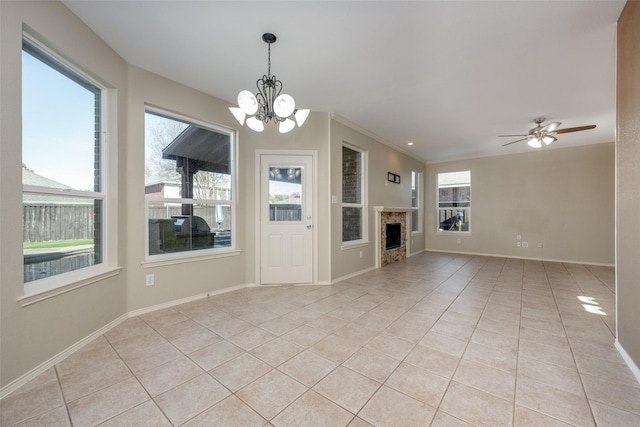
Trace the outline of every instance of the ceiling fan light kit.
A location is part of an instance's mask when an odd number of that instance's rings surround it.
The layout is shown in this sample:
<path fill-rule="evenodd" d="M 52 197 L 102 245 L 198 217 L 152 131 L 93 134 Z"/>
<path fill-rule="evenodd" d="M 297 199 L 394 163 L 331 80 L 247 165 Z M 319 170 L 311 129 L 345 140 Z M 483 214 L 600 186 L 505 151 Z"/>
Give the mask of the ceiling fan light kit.
<path fill-rule="evenodd" d="M 505 144 L 502 147 L 526 140 L 528 145 L 533 148 L 540 148 L 544 145 L 547 146 L 558 140 L 555 135 L 591 129 L 595 128 L 597 125 L 591 125 L 569 128 L 559 129 L 561 122 L 552 122 L 542 127 L 542 123 L 545 121 L 545 117 L 539 117 L 533 120 L 537 126 L 529 130 L 528 134 L 512 135 L 499 135 L 499 137 L 525 137 Z"/>
<path fill-rule="evenodd" d="M 270 47 L 276 40 L 276 35 L 266 32 L 262 37 L 263 41 L 268 44 L 268 73 L 256 81 L 258 92 L 254 95 L 250 90 L 242 90 L 237 97 L 238 107 L 229 107 L 229 109 L 240 125 L 244 125 L 246 117 L 246 126 L 257 132 L 263 132 L 265 124 L 271 121 L 279 125 L 279 133 L 287 133 L 297 126 L 301 127 L 311 111 L 307 109 L 295 109 L 295 99 L 289 94 L 281 94 L 283 85 L 281 81 L 277 79 L 275 75 L 271 75 Z"/>

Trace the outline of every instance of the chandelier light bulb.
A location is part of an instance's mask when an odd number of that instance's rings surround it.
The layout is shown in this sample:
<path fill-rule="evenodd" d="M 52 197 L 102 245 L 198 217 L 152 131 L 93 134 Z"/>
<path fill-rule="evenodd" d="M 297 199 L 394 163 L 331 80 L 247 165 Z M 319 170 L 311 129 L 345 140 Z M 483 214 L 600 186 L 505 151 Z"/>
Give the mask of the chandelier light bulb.
<path fill-rule="evenodd" d="M 244 122 L 246 115 L 242 110 L 241 108 L 235 107 L 229 107 L 229 109 L 241 126 L 245 123 Z"/>
<path fill-rule="evenodd" d="M 295 99 L 290 95 L 281 93 L 283 86 L 281 81 L 271 74 L 271 44 L 276 43 L 276 36 L 271 33 L 264 33 L 262 39 L 268 46 L 268 72 L 256 81 L 258 92 L 254 94 L 247 90 L 242 90 L 238 95 L 238 107 L 228 108 L 242 126 L 247 116 L 252 116 L 246 119 L 246 125 L 251 129 L 258 132 L 263 132 L 265 124 L 271 121 L 278 124 L 280 133 L 287 133 L 297 126 L 302 126 L 309 114 L 309 109 L 297 110 L 295 106 Z"/>
<path fill-rule="evenodd" d="M 287 133 L 292 130 L 295 126 L 295 122 L 293 120 L 289 119 L 285 119 L 284 121 L 280 122 L 279 128 L 279 132 L 282 133 Z"/>
<path fill-rule="evenodd" d="M 260 120 L 259 120 L 254 116 L 249 118 L 246 121 L 247 126 L 251 129 L 257 132 L 262 132 L 264 129 L 264 123 Z"/>
<path fill-rule="evenodd" d="M 289 116 L 294 113 L 295 107 L 295 102 L 292 96 L 287 94 L 283 94 L 278 96 L 275 100 L 273 104 L 273 109 L 277 116 L 284 118 Z"/>
<path fill-rule="evenodd" d="M 544 143 L 544 144 L 548 146 L 550 144 L 555 141 L 556 141 L 556 138 L 552 136 L 546 135 L 548 136 L 544 136 L 542 140 Z"/>
<path fill-rule="evenodd" d="M 241 110 L 247 115 L 253 115 L 257 113 L 258 107 L 258 100 L 254 94 L 247 90 L 242 90 L 238 95 L 238 104 Z"/>
<path fill-rule="evenodd" d="M 299 109 L 294 112 L 295 119 L 298 126 L 301 127 L 304 123 L 309 115 L 310 111 L 309 109 Z"/>

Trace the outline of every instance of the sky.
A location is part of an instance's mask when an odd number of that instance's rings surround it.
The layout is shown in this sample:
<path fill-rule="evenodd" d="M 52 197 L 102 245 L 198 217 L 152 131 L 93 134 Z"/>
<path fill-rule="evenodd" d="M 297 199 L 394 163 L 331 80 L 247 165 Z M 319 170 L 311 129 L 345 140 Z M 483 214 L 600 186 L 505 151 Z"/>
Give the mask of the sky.
<path fill-rule="evenodd" d="M 22 162 L 37 174 L 67 185 L 75 189 L 93 191 L 94 175 L 94 112 L 95 98 L 94 94 L 23 51 L 22 55 L 23 75 L 22 125 L 23 131 Z"/>
<path fill-rule="evenodd" d="M 29 54 L 23 51 L 22 56 L 23 75 L 22 100 L 22 127 L 23 131 L 22 160 L 25 165 L 37 174 L 79 190 L 94 190 L 94 134 L 95 118 L 94 113 L 95 97 L 93 93 Z M 270 190 L 278 194 L 289 194 L 301 191 L 301 186 L 275 181 L 271 181 Z M 144 118 L 148 122 L 145 136 L 149 138 L 149 129 L 168 119 L 147 113 Z"/>

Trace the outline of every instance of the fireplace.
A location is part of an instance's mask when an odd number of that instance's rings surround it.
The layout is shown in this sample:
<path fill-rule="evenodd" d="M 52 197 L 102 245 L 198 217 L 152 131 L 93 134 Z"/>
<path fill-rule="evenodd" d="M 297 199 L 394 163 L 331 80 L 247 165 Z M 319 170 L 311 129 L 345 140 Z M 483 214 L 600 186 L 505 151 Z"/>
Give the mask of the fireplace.
<path fill-rule="evenodd" d="M 388 250 L 400 247 L 402 242 L 402 237 L 401 233 L 402 229 L 402 224 L 398 222 L 399 223 L 386 223 L 386 244 L 385 249 Z"/>
<path fill-rule="evenodd" d="M 386 265 L 409 257 L 411 240 L 410 242 L 411 218 L 410 213 L 417 209 L 412 207 L 397 207 L 373 206 L 376 213 L 375 240 L 376 260 L 376 269 Z"/>

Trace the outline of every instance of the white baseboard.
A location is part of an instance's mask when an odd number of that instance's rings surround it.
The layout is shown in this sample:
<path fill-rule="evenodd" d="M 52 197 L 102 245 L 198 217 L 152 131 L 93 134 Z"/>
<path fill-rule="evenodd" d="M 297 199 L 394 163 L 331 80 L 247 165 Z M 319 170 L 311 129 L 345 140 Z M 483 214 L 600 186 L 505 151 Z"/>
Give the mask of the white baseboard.
<path fill-rule="evenodd" d="M 623 359 L 635 377 L 639 384 L 640 382 L 640 370 L 633 360 L 628 354 L 616 338 L 614 345 L 617 349 L 621 355 Z"/>
<path fill-rule="evenodd" d="M 64 350 L 21 376 L 0 389 L 0 399 L 2 399 L 15 391 L 36 377 L 57 364 L 95 339 L 103 335 L 129 318 L 145 314 L 178 305 L 212 296 L 245 288 L 249 285 L 242 284 L 208 292 L 189 297 L 176 300 L 129 312 L 122 315 Z"/>
<path fill-rule="evenodd" d="M 250 285 L 245 284 L 237 285 L 217 290 L 199 294 L 192 296 L 159 304 L 141 309 L 134 310 L 126 314 L 129 317 L 133 317 L 142 315 L 178 305 L 221 294 L 243 289 Z"/>
<path fill-rule="evenodd" d="M 417 251 L 409 254 L 409 257 L 411 257 L 427 251 L 426 249 L 422 249 L 422 250 Z"/>
<path fill-rule="evenodd" d="M 375 270 L 376 268 L 377 267 L 374 266 L 367 268 L 338 278 L 331 280 L 330 284 L 335 284 L 353 277 Z"/>
<path fill-rule="evenodd" d="M 97 330 L 87 336 L 64 350 L 8 384 L 0 389 L 0 399 L 2 399 L 41 374 L 88 344 L 95 339 L 99 337 L 124 321 L 130 316 L 123 314 L 111 322 Z"/>
<path fill-rule="evenodd" d="M 497 254 L 474 252 L 455 251 L 451 250 L 446 250 L 430 249 L 428 248 L 424 251 L 429 252 L 448 253 L 461 255 L 482 256 L 494 257 L 499 258 L 506 258 L 528 260 L 534 261 L 551 262 L 559 263 L 576 264 L 580 264 L 596 266 L 611 267 L 615 267 L 615 264 L 602 263 L 598 263 L 575 260 L 550 259 L 544 258 L 526 257 L 509 255 Z"/>

